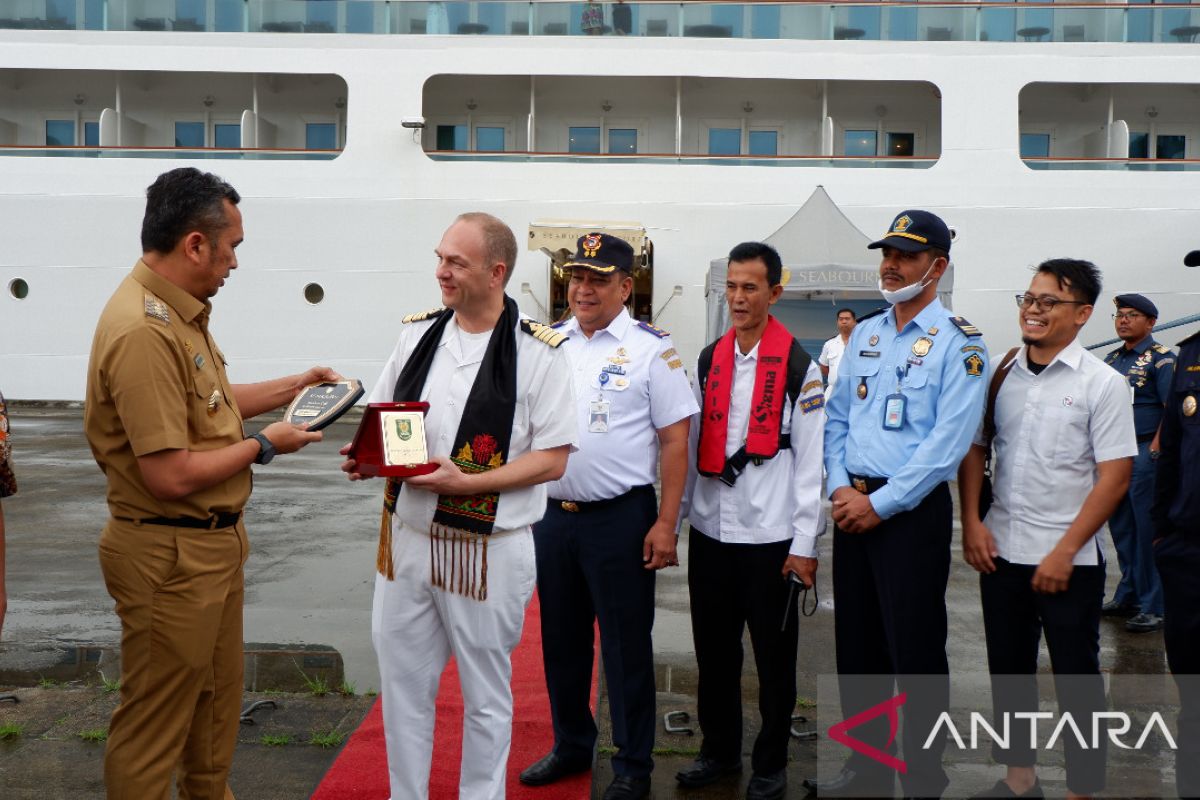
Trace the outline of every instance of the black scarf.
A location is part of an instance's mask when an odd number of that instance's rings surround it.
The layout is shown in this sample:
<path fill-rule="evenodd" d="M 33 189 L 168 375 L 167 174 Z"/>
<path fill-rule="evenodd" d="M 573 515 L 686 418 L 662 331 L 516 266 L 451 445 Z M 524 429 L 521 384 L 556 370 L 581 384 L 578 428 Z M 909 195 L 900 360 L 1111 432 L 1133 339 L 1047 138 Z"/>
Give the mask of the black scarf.
<path fill-rule="evenodd" d="M 516 328 L 520 318 L 516 302 L 505 294 L 504 309 L 494 329 L 465 405 L 450 458 L 464 473 L 480 473 L 500 466 L 507 462 L 516 402 Z M 434 550 L 432 583 L 481 599 L 486 599 L 486 537 L 493 532 L 499 500 L 497 492 L 465 496 L 439 495 L 431 529 L 431 546 Z M 445 329 L 454 311 L 446 308 L 433 316 L 434 324 L 424 333 L 395 383 L 393 401 L 418 401 Z M 389 479 L 385 492 L 384 519 L 378 563 L 381 573 L 392 578 L 390 521 L 400 489 L 400 480 Z"/>

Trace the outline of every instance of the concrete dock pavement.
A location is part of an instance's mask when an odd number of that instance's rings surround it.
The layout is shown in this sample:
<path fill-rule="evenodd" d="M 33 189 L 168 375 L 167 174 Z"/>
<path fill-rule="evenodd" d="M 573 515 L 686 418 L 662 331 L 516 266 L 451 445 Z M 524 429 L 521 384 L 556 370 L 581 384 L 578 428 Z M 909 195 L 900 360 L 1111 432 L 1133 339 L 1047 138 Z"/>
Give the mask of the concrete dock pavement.
<path fill-rule="evenodd" d="M 0 793 L 5 799 L 101 797 L 101 746 L 78 738 L 79 731 L 104 728 L 116 696 L 105 690 L 96 670 L 113 679 L 120 628 L 98 568 L 96 542 L 107 515 L 103 479 L 83 439 L 80 408 L 9 404 L 19 494 L 5 502 L 9 609 L 0 643 L 0 696 L 15 686 L 21 705 L 0 702 L 0 726 L 22 714 L 29 734 L 0 742 Z M 246 513 L 252 551 L 246 568 L 245 638 L 273 652 L 337 652 L 342 677 L 359 692 L 355 697 L 288 695 L 288 713 L 263 713 L 261 726 L 276 725 L 293 743 L 275 748 L 260 743 L 266 728 L 244 729 L 234 767 L 233 787 L 242 800 L 308 797 L 337 750 L 306 744 L 313 730 L 352 730 L 371 703 L 363 694 L 379 685 L 369 628 L 382 483 L 351 483 L 338 471 L 338 448 L 352 438 L 355 421 L 342 421 L 327 429 L 324 442 L 255 469 L 254 493 Z M 654 634 L 659 694 L 653 798 L 741 798 L 749 775 L 749 751 L 757 730 L 757 697 L 752 650 L 746 640 L 743 684 L 745 773 L 701 792 L 678 789 L 673 774 L 693 759 L 701 743 L 695 708 L 696 672 L 686 583 L 686 533 L 680 547 L 682 567 L 660 571 Z M 951 673 L 977 680 L 987 670 L 976 575 L 960 558 L 957 531 L 948 593 Z M 819 611 L 801 620 L 798 713 L 813 716 L 820 678 L 835 673 L 830 565 L 831 535 L 820 539 Z M 1166 672 L 1161 633 L 1132 634 L 1107 619 L 1101 625 L 1101 668 L 1114 673 L 1161 675 Z M 819 741 L 792 741 L 788 797 L 802 798 L 801 779 L 816 773 L 818 755 L 836 760 L 843 752 L 822 733 Z M 601 679 L 599 760 L 592 795 L 599 798 L 611 779 L 612 738 Z M 1173 761 L 1159 751 L 1125 766 L 1113 784 L 1142 770 L 1161 782 L 1165 796 L 1173 781 Z M 963 764 L 954 767 L 955 783 L 975 792 L 993 784 L 1003 769 Z M 1041 778 L 1049 794 L 1064 794 L 1062 766 L 1051 752 Z M 667 711 L 686 711 L 693 734 L 667 733 L 661 721 Z M 1106 530 L 1100 538 L 1109 555 L 1108 584 L 1116 583 L 1115 561 Z M 41 688 L 43 677 L 59 682 Z"/>

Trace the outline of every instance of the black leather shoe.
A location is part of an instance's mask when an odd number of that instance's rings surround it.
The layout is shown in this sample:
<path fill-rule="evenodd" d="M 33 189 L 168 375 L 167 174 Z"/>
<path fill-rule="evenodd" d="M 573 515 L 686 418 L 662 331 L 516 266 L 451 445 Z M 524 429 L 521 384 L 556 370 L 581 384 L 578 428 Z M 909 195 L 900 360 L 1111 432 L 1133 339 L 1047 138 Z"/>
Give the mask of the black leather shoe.
<path fill-rule="evenodd" d="M 805 779 L 802 785 L 811 793 L 815 793 L 821 797 L 891 797 L 894 789 L 894 778 L 886 781 L 872 780 L 858 774 L 855 770 L 843 767 L 832 779 L 821 781 L 814 778 Z"/>
<path fill-rule="evenodd" d="M 603 800 L 641 800 L 649 795 L 651 781 L 649 776 L 634 777 L 622 775 L 617 775 L 603 794 Z"/>
<path fill-rule="evenodd" d="M 1101 615 L 1106 616 L 1124 618 L 1132 617 L 1138 613 L 1137 606 L 1113 600 L 1103 604 L 1101 610 Z"/>
<path fill-rule="evenodd" d="M 740 773 L 742 769 L 742 764 L 740 760 L 729 762 L 722 762 L 700 755 L 689 767 L 677 773 L 675 778 L 681 785 L 690 788 L 698 788 L 710 785 L 725 776 Z"/>
<path fill-rule="evenodd" d="M 786 770 L 780 770 L 769 775 L 754 774 L 748 784 L 745 796 L 746 800 L 781 800 L 785 797 L 787 787 Z"/>
<path fill-rule="evenodd" d="M 533 786 L 547 785 L 574 774 L 587 771 L 591 768 L 591 760 L 577 760 L 564 758 L 553 752 L 528 767 L 519 774 L 519 781 L 523 784 Z"/>

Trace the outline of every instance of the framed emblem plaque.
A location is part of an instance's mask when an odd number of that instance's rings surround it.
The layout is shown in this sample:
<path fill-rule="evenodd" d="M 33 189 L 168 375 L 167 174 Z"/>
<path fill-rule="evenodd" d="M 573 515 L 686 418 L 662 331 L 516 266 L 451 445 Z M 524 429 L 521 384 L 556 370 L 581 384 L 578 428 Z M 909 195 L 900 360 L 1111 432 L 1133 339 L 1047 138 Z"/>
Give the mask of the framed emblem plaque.
<path fill-rule="evenodd" d="M 293 424 L 307 423 L 309 431 L 319 431 L 338 419 L 347 411 L 363 396 L 364 392 L 361 382 L 354 378 L 340 381 L 319 383 L 306 387 L 299 393 L 286 410 L 284 420 Z"/>
<path fill-rule="evenodd" d="M 431 473 L 437 469 L 437 463 L 430 463 L 423 418 L 429 407 L 427 402 L 381 402 L 368 404 L 347 456 L 357 462 L 357 471 L 365 476 L 406 477 Z"/>

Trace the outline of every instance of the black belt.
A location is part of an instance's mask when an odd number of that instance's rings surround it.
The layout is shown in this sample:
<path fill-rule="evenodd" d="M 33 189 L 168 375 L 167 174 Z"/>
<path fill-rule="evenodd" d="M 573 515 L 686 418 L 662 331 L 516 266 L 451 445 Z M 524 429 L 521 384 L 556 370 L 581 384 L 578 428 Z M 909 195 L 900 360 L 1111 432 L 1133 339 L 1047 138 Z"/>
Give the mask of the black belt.
<path fill-rule="evenodd" d="M 1138 444 L 1152 441 L 1158 433 L 1153 432 L 1151 433 L 1137 435 L 1136 440 Z"/>
<path fill-rule="evenodd" d="M 189 517 L 168 518 L 160 517 L 137 520 L 132 520 L 141 524 L 215 530 L 234 526 L 239 520 L 242 512 L 219 512 L 205 519 Z"/>
<path fill-rule="evenodd" d="M 849 474 L 852 488 L 864 494 L 869 494 L 877 490 L 887 484 L 888 479 Z"/>
<path fill-rule="evenodd" d="M 651 484 L 632 487 L 627 493 L 610 498 L 592 501 L 578 501 L 553 498 L 548 498 L 548 505 L 570 513 L 581 513 L 599 510 L 625 500 L 638 493 L 653 490 Z"/>

